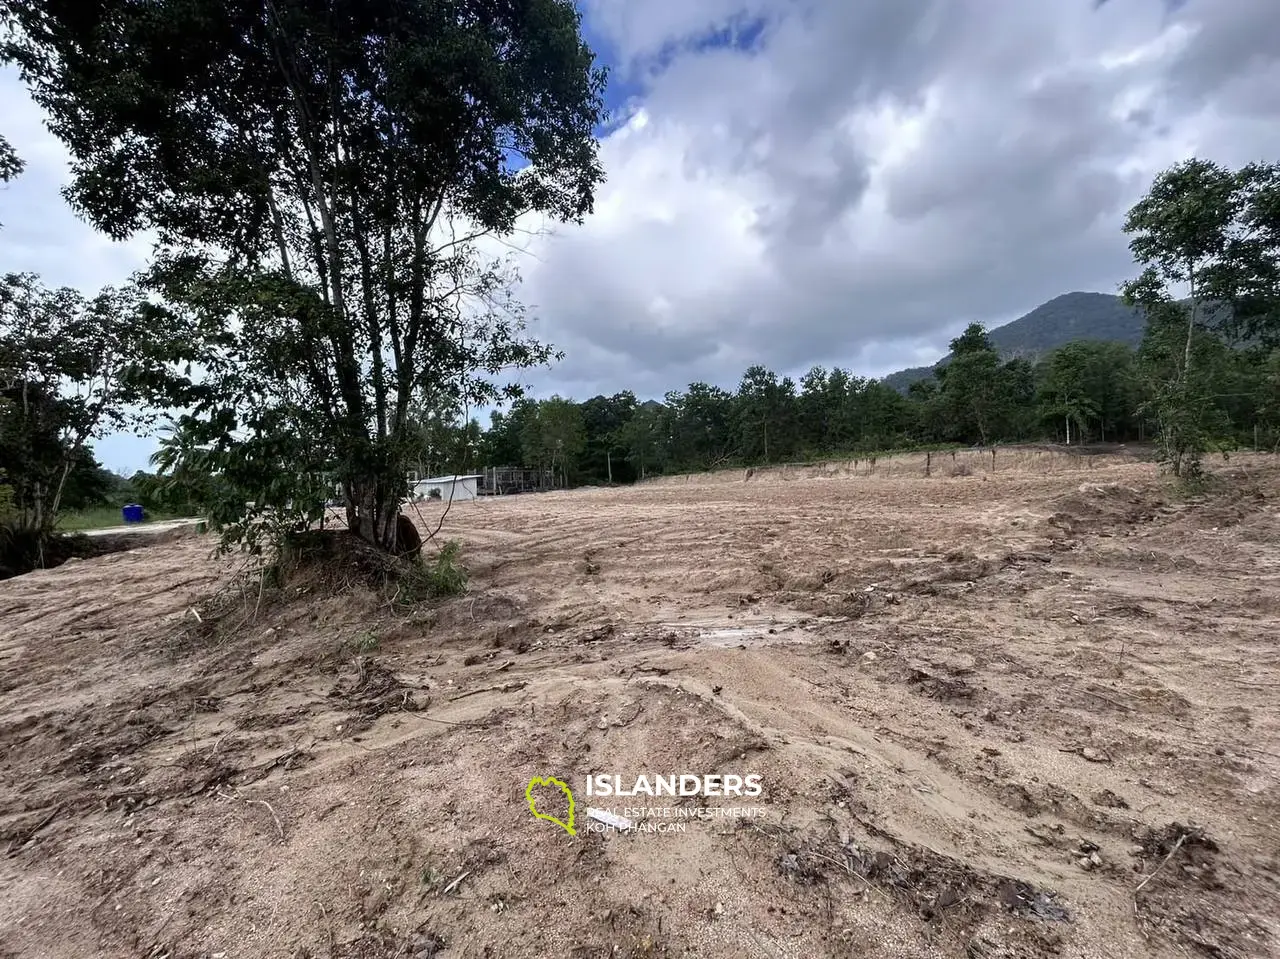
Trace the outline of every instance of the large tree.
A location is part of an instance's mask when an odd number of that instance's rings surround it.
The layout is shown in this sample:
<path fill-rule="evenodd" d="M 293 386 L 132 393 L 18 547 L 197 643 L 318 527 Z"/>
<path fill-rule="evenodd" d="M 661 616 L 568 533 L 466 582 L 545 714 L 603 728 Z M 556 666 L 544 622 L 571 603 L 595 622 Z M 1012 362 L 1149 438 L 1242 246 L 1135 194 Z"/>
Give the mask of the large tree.
<path fill-rule="evenodd" d="M 548 399 L 540 401 L 533 407 L 534 415 L 527 418 L 522 428 L 521 441 L 525 462 L 547 471 L 554 477 L 558 475 L 564 485 L 568 485 L 570 471 L 575 469 L 586 445 L 587 436 L 581 408 L 570 399 L 554 396 Z"/>
<path fill-rule="evenodd" d="M 392 549 L 412 446 L 407 410 L 422 393 L 480 405 L 498 396 L 502 370 L 547 360 L 549 351 L 526 338 L 505 270 L 481 256 L 476 237 L 511 232 L 526 213 L 575 222 L 589 212 L 601 173 L 593 131 L 602 118 L 603 75 L 582 39 L 572 0 L 136 0 L 0 0 L 13 31 L 0 52 L 14 62 L 74 160 L 68 197 L 77 211 L 115 239 L 152 229 L 160 242 L 152 281 L 207 339 L 197 370 L 203 389 L 191 411 L 232 485 L 256 490 L 258 507 L 294 520 L 317 512 L 315 477 L 333 477 L 344 491 L 350 528 L 370 542 Z"/>
<path fill-rule="evenodd" d="M 1255 164 L 1234 172 L 1207 160 L 1190 159 L 1157 175 L 1148 193 L 1129 211 L 1124 230 L 1131 236 L 1130 249 L 1143 272 L 1121 288 L 1126 301 L 1145 310 L 1148 326 L 1142 352 L 1144 374 L 1151 398 L 1144 408 L 1158 424 L 1161 456 L 1176 476 L 1194 476 L 1199 472 L 1201 455 L 1224 427 L 1221 411 L 1213 400 L 1220 391 L 1205 359 L 1215 351 L 1207 330 L 1233 332 L 1268 342 L 1280 335 L 1280 166 Z"/>
<path fill-rule="evenodd" d="M 754 463 L 768 463 L 786 459 L 794 449 L 796 439 L 795 408 L 795 389 L 793 381 L 787 376 L 780 380 L 775 373 L 758 364 L 746 370 L 740 383 L 735 406 L 735 422 L 740 454 L 746 461 Z"/>
<path fill-rule="evenodd" d="M 11 274 L 0 278 L 0 451 L 8 485 L 12 486 L 17 525 L 43 536 L 53 529 L 74 471 L 94 468 L 87 446 L 94 440 L 123 429 L 146 429 L 158 407 L 184 400 L 182 378 L 174 372 L 177 361 L 190 350 L 190 342 L 174 315 L 150 302 L 136 286 L 105 289 L 90 299 L 71 289 L 49 289 L 31 274 Z"/>
<path fill-rule="evenodd" d="M 1000 357 L 982 324 L 973 323 L 958 337 L 951 341 L 952 361 L 936 374 L 941 381 L 941 398 L 950 419 L 954 438 L 979 441 L 984 446 L 993 439 L 1003 410 L 999 379 Z"/>

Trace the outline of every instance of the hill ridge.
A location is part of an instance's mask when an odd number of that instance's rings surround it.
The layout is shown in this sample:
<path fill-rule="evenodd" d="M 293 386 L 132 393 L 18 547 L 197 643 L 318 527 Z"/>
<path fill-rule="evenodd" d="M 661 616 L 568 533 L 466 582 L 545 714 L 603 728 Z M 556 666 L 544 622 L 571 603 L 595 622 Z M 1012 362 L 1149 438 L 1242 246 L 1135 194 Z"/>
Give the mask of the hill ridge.
<path fill-rule="evenodd" d="M 1142 339 L 1145 321 L 1139 310 L 1125 305 L 1118 295 L 1087 291 L 1073 291 L 1055 296 L 1017 319 L 988 331 L 991 340 L 1005 360 L 1020 357 L 1033 360 L 1058 347 L 1075 340 L 1096 340 L 1124 343 L 1135 348 Z M 881 382 L 904 393 L 912 383 L 931 377 L 935 370 L 950 360 L 949 352 L 933 365 L 903 369 L 882 377 Z"/>

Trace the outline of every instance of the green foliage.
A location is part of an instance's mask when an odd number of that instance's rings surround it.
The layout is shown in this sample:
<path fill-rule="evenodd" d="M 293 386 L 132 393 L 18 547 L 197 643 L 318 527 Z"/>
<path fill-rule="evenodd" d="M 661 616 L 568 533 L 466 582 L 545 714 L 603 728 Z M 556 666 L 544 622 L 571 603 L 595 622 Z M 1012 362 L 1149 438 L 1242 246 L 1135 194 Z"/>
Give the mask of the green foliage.
<path fill-rule="evenodd" d="M 1157 177 L 1148 193 L 1129 213 L 1124 227 L 1141 274 L 1122 288 L 1126 301 L 1143 309 L 1148 322 L 1140 359 L 1148 399 L 1141 409 L 1157 422 L 1162 459 L 1175 476 L 1193 479 L 1200 475 L 1202 455 L 1217 445 L 1215 438 L 1231 428 L 1228 412 L 1220 400 L 1233 391 L 1223 388 L 1232 378 L 1223 376 L 1235 364 L 1223 361 L 1223 344 L 1206 330 L 1229 329 L 1265 343 L 1280 337 L 1280 166 L 1254 164 L 1235 173 L 1209 161 L 1194 159 L 1173 166 Z M 1183 300 L 1175 293 L 1184 287 L 1189 295 Z"/>
<path fill-rule="evenodd" d="M 723 389 L 704 383 L 692 383 L 685 392 L 672 391 L 667 393 L 665 398 L 669 416 L 670 460 L 680 468 L 711 469 L 728 463 L 738 454 L 738 444 L 734 432 L 734 396 Z"/>
<path fill-rule="evenodd" d="M 24 168 L 24 163 L 4 137 L 0 135 L 0 183 L 5 183 L 20 175 Z"/>
<path fill-rule="evenodd" d="M 24 168 L 24 163 L 4 137 L 0 135 L 0 184 L 6 183 L 20 175 Z"/>
<path fill-rule="evenodd" d="M 356 653 L 364 655 L 377 651 L 380 645 L 380 639 L 373 630 L 365 630 L 356 636 L 352 642 L 352 647 Z"/>
<path fill-rule="evenodd" d="M 626 459 L 632 466 L 639 478 L 644 478 L 648 471 L 661 471 L 667 463 L 669 447 L 668 441 L 669 427 L 667 411 L 661 404 L 651 401 L 640 404 L 629 418 L 615 433 L 616 441 L 626 452 Z"/>
<path fill-rule="evenodd" d="M 972 324 L 951 343 L 952 362 L 935 372 L 940 387 L 934 392 L 916 391 L 915 396 L 924 401 L 923 418 L 932 439 L 947 442 L 974 440 L 983 445 L 1016 437 L 1026 431 L 1025 412 L 1034 401 L 1034 376 L 1030 365 L 1021 359 L 1003 364 L 984 327 L 979 324 Z"/>
<path fill-rule="evenodd" d="M 488 261 L 474 242 L 483 233 L 508 234 L 526 212 L 574 222 L 589 212 L 601 174 L 594 131 L 603 117 L 603 75 L 580 36 L 580 17 L 571 0 L 416 2 L 376 0 L 346 5 L 208 0 L 110 1 L 84 5 L 5 0 L 12 28 L 0 56 L 14 61 L 74 161 L 68 195 L 79 214 L 115 239 L 155 230 L 161 244 L 148 280 L 200 339 L 190 358 L 201 372 L 190 403 L 191 437 L 216 476 L 211 515 L 225 530 L 225 544 L 260 544 L 265 536 L 312 521 L 335 481 L 342 488 L 351 530 L 384 550 L 394 548 L 396 518 L 421 438 L 408 411 L 414 403 L 440 412 L 510 399 L 519 389 L 499 381 L 509 370 L 547 362 L 553 351 L 526 337 L 523 310 L 508 295 L 515 276 L 505 264 Z"/>
<path fill-rule="evenodd" d="M 587 435 L 581 408 L 571 401 L 556 395 L 547 400 L 527 405 L 521 426 L 521 446 L 525 462 L 544 469 L 567 480 L 568 472 L 575 467 L 586 446 Z"/>
<path fill-rule="evenodd" d="M 457 540 L 451 540 L 444 543 L 439 553 L 430 564 L 424 564 L 424 581 L 429 596 L 436 598 L 457 596 L 465 593 L 468 580 L 467 572 L 458 562 L 461 546 Z"/>
<path fill-rule="evenodd" d="M 36 529 L 51 530 L 63 507 L 79 508 L 102 500 L 114 482 L 93 460 L 88 443 L 107 434 L 122 431 L 145 432 L 156 417 L 156 409 L 186 398 L 183 380 L 172 371 L 191 346 L 186 331 L 171 312 L 150 302 L 136 285 L 105 289 L 90 299 L 71 289 L 47 290 L 34 275 L 9 275 L 0 280 L 0 452 L 8 469 L 18 521 Z"/>
<path fill-rule="evenodd" d="M 744 374 L 738 390 L 732 419 L 739 453 L 746 461 L 764 463 L 787 460 L 796 453 L 795 386 L 791 379 L 786 377 L 779 380 L 776 374 L 762 366 L 756 365 L 749 368 Z"/>
<path fill-rule="evenodd" d="M 603 479 L 615 482 L 632 482 L 637 476 L 637 467 L 630 462 L 624 431 L 636 414 L 637 401 L 635 395 L 628 390 L 610 396 L 598 395 L 587 400 L 580 405 L 584 434 L 583 449 L 575 465 L 577 473 L 595 479 Z"/>
<path fill-rule="evenodd" d="M 1133 351 L 1123 344 L 1087 341 L 1068 344 L 1050 353 L 1038 367 L 1037 411 L 1044 428 L 1068 441 L 1087 442 L 1129 435 L 1135 430 L 1138 397 Z"/>

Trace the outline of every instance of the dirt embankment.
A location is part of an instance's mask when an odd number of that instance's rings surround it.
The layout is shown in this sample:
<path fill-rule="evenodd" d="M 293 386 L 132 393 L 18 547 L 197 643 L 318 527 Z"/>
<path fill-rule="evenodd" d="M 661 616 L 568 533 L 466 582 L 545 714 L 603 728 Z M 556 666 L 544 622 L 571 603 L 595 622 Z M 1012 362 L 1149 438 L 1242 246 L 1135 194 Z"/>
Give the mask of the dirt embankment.
<path fill-rule="evenodd" d="M 0 903 L 0 955 L 415 957 L 680 956 L 1246 957 L 1275 955 L 1280 937 L 1280 648 L 1280 469 L 1263 458 L 1244 458 L 1201 500 L 1173 498 L 1145 464 L 1041 472 L 1033 466 L 953 476 L 857 476 L 795 482 L 696 482 L 454 503 L 445 523 L 472 575 L 468 596 L 405 612 L 340 577 L 233 593 L 216 623 L 203 602 L 230 579 L 201 538 L 101 557 L 0 583 Z M 759 775 L 761 796 L 611 799 L 583 795 L 587 775 Z M 637 820 L 634 832 L 566 831 L 530 815 L 524 792 L 531 777 L 559 776 L 574 788 L 580 826 L 592 804 Z"/>

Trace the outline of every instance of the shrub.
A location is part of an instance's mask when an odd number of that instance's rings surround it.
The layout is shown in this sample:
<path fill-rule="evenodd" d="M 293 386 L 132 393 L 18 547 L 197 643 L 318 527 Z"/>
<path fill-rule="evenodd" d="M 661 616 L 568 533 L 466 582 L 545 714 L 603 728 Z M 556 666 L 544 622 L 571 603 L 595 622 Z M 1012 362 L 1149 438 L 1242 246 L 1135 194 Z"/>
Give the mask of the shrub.
<path fill-rule="evenodd" d="M 425 568 L 427 587 L 430 594 L 435 597 L 457 596 L 465 592 L 468 579 L 466 571 L 458 564 L 457 559 L 460 549 L 460 543 L 454 539 L 445 543 L 433 563 Z"/>

